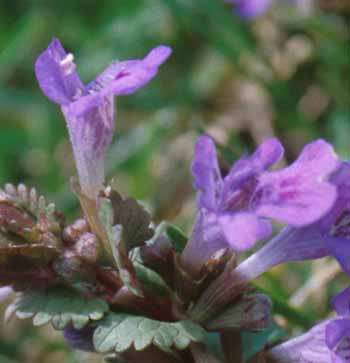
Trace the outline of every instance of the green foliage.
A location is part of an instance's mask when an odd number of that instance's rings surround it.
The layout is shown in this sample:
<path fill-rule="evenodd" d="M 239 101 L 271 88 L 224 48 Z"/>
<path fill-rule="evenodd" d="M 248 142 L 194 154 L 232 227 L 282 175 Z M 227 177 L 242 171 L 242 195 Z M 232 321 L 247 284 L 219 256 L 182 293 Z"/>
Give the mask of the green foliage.
<path fill-rule="evenodd" d="M 174 247 L 177 252 L 182 252 L 186 245 L 188 240 L 184 233 L 181 229 L 174 225 L 168 224 L 166 227 L 166 233 L 167 235 Z"/>
<path fill-rule="evenodd" d="M 61 330 L 71 324 L 77 329 L 81 329 L 90 322 L 95 322 L 103 318 L 105 313 L 109 310 L 108 304 L 104 301 L 99 299 L 87 299 L 71 290 L 60 288 L 53 288 L 46 291 L 40 292 L 31 292 L 23 293 L 17 300 L 15 304 L 16 310 L 16 316 L 21 319 L 32 318 L 34 326 L 41 326 L 50 322 L 55 329 Z"/>
<path fill-rule="evenodd" d="M 220 166 L 227 172 L 230 163 L 255 146 L 263 138 L 272 134 L 280 138 L 286 149 L 286 161 L 294 160 L 303 142 L 322 136 L 333 143 L 337 152 L 346 159 L 350 157 L 349 139 L 350 126 L 349 14 L 347 0 L 327 1 L 327 9 L 304 16 L 290 8 L 285 8 L 285 2 L 275 2 L 281 8 L 254 22 L 242 21 L 233 14 L 231 5 L 222 0 L 182 0 L 120 0 L 35 1 L 11 0 L 0 3 L 0 183 L 10 182 L 34 185 L 70 217 L 78 214 L 78 201 L 69 191 L 68 178 L 75 173 L 64 121 L 57 106 L 52 104 L 41 94 L 33 73 L 33 65 L 37 54 L 46 47 L 53 35 L 61 38 L 67 48 L 75 54 L 79 73 L 84 81 L 89 81 L 113 59 L 135 58 L 143 55 L 154 45 L 163 43 L 173 46 L 174 54 L 149 86 L 131 97 L 119 97 L 118 102 L 116 141 L 110 151 L 106 169 L 111 177 L 115 177 L 123 194 L 146 200 L 157 220 L 175 220 L 186 233 L 171 230 L 166 233 L 178 251 L 183 250 L 193 219 L 192 208 L 193 194 L 189 172 L 193 141 L 198 132 L 207 132 L 216 138 L 225 159 Z M 310 296 L 302 307 L 293 307 L 288 303 L 297 286 L 303 286 L 315 271 L 307 262 L 289 268 L 285 266 L 264 276 L 258 283 L 273 300 L 274 311 L 285 319 L 288 331 L 307 330 L 314 321 L 324 319 L 330 311 L 326 307 L 331 295 L 341 290 L 346 284 L 345 278 L 337 276 L 315 296 Z M 5 327 L 0 332 L 0 361 L 8 356 L 15 362 L 31 361 L 54 362 L 50 354 L 52 348 L 42 335 L 35 335 L 29 325 L 22 325 L 12 333 L 16 344 L 10 347 L 11 354 L 3 353 L 5 344 L 10 339 Z M 0 280 L 7 282 L 14 276 L 5 276 L 10 268 L 42 267 L 58 253 L 55 248 L 47 250 L 34 244 L 7 249 L 14 236 L 0 234 L 0 246 L 4 246 Z M 135 264 L 137 278 L 146 286 L 157 286 L 166 293 L 150 272 Z M 61 345 L 60 352 L 68 363 L 79 361 Z M 132 277 L 119 258 L 126 281 L 132 286 Z M 38 354 L 33 357 L 25 356 L 29 345 Z M 336 12 L 331 9 L 336 3 L 346 10 Z M 304 50 L 310 55 L 302 60 Z"/>
<path fill-rule="evenodd" d="M 123 238 L 127 252 L 134 248 L 142 245 L 153 236 L 153 231 L 150 227 L 151 221 L 151 216 L 134 198 L 128 198 L 124 199 L 116 192 L 112 190 L 110 197 L 113 209 L 113 225 L 120 225 L 123 229 Z"/>
<path fill-rule="evenodd" d="M 131 262 L 129 259 L 126 243 L 124 237 L 124 226 L 120 225 L 114 225 L 114 213 L 113 204 L 111 200 L 107 198 L 99 198 L 100 203 L 98 212 L 101 223 L 106 232 L 110 248 L 111 249 L 115 264 L 118 270 L 120 278 L 123 282 L 135 295 L 142 296 L 142 292 L 137 282 L 135 272 Z"/>
<path fill-rule="evenodd" d="M 144 264 L 134 261 L 134 267 L 136 272 L 136 276 L 138 280 L 143 286 L 143 287 L 147 289 L 153 293 L 157 293 L 162 296 L 165 296 L 169 294 L 169 289 L 165 282 L 159 274 L 143 265 Z"/>
<path fill-rule="evenodd" d="M 168 322 L 162 322 L 153 320 L 140 316 L 134 316 L 126 314 L 116 314 L 110 313 L 104 320 L 100 321 L 94 335 L 94 344 L 97 351 L 104 353 L 113 351 L 120 352 L 126 351 L 132 347 L 137 351 L 142 351 L 152 344 L 164 351 L 168 352 L 173 348 L 181 350 L 185 349 L 193 342 L 200 342 L 204 340 L 205 336 L 204 330 L 198 325 L 190 321 Z"/>
<path fill-rule="evenodd" d="M 282 339 L 286 337 L 287 333 L 276 325 L 276 324 L 272 324 L 269 328 L 263 331 L 258 333 L 248 332 L 242 332 L 243 348 L 243 355 L 244 359 L 249 359 L 262 350 L 266 345 L 275 343 Z"/>
<path fill-rule="evenodd" d="M 7 358 L 7 357 L 0 354 L 0 361 L 3 363 L 14 363 L 16 362 L 11 359 Z"/>

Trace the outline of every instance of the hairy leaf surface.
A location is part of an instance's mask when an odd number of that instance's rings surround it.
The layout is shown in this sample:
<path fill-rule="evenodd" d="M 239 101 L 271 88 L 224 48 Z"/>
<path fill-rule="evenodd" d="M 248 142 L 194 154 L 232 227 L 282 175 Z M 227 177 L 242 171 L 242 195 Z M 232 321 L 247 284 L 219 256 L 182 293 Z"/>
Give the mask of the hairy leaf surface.
<path fill-rule="evenodd" d="M 44 291 L 38 291 L 25 293 L 20 296 L 16 302 L 16 314 L 19 319 L 32 318 L 34 326 L 40 326 L 51 322 L 55 329 L 62 330 L 71 323 L 75 329 L 80 329 L 87 325 L 90 321 L 96 321 L 102 319 L 109 308 L 105 301 L 98 299 L 87 299 L 72 290 L 61 288 L 57 288 Z"/>
<path fill-rule="evenodd" d="M 186 349 L 192 342 L 200 342 L 204 340 L 205 333 L 202 327 L 190 321 L 168 322 L 164 322 L 153 320 L 140 316 L 134 316 L 126 314 L 110 314 L 100 322 L 94 334 L 94 344 L 97 351 L 104 353 L 114 351 L 119 352 L 123 352 L 133 347 L 137 351 L 141 351 L 147 348 L 148 346 L 153 345 L 164 351 L 168 352 L 173 348 L 180 350 Z"/>

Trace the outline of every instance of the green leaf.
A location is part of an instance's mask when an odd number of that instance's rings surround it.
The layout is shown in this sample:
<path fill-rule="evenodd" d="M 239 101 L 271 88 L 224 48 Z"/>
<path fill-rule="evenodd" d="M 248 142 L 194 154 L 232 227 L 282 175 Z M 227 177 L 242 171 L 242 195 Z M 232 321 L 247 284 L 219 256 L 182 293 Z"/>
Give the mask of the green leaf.
<path fill-rule="evenodd" d="M 113 225 L 121 225 L 123 228 L 123 237 L 128 252 L 135 247 L 137 247 L 145 244 L 145 242 L 151 239 L 154 233 L 154 231 L 150 228 L 151 218 L 149 214 L 135 199 L 131 198 L 122 199 L 121 195 L 112 189 L 109 197 L 112 203 L 114 215 Z"/>
<path fill-rule="evenodd" d="M 286 336 L 286 332 L 280 328 L 276 324 L 272 324 L 270 328 L 258 333 L 244 332 L 242 333 L 243 347 L 243 359 L 249 359 L 259 352 L 267 345 L 276 342 Z"/>
<path fill-rule="evenodd" d="M 166 232 L 168 237 L 174 246 L 177 252 L 182 252 L 184 249 L 187 243 L 188 239 L 184 233 L 183 231 L 182 231 L 177 227 L 173 225 L 169 224 L 166 229 Z"/>
<path fill-rule="evenodd" d="M 109 309 L 108 305 L 105 301 L 98 299 L 86 299 L 72 290 L 61 288 L 57 288 L 44 291 L 40 291 L 25 293 L 19 297 L 15 304 L 17 317 L 21 319 L 32 318 L 34 326 L 40 326 L 51 322 L 54 328 L 60 330 L 64 329 L 67 325 L 72 324 L 75 329 L 80 329 L 87 325 L 90 321 L 96 321 L 102 319 L 104 315 Z"/>
<path fill-rule="evenodd" d="M 115 239 L 113 227 L 113 224 L 114 216 L 112 204 L 110 200 L 106 198 L 99 198 L 99 205 L 98 214 L 101 222 L 107 233 L 108 237 L 109 237 L 113 240 Z"/>
<path fill-rule="evenodd" d="M 78 197 L 85 216 L 87 220 L 91 230 L 98 238 L 103 246 L 109 258 L 112 253 L 110 243 L 104 223 L 109 223 L 109 221 L 105 221 L 105 218 L 109 218 L 108 212 L 106 216 L 106 212 L 109 211 L 102 208 L 98 208 L 96 201 L 97 200 L 91 199 L 82 192 L 79 182 L 74 176 L 71 180 L 71 187 L 74 192 Z"/>
<path fill-rule="evenodd" d="M 129 259 L 124 240 L 123 226 L 119 225 L 114 225 L 114 213 L 111 200 L 107 198 L 99 198 L 99 208 L 98 212 L 100 220 L 106 232 L 110 246 L 119 275 L 124 284 L 137 296 L 143 296 L 142 292 L 139 287 L 136 278 L 136 274 L 133 265 Z"/>
<path fill-rule="evenodd" d="M 145 288 L 151 291 L 160 295 L 161 296 L 165 296 L 169 294 L 169 289 L 167 285 L 161 276 L 157 273 L 149 268 L 148 268 L 141 263 L 135 261 L 134 264 L 137 279 L 142 283 Z"/>
<path fill-rule="evenodd" d="M 202 342 L 205 338 L 205 332 L 203 328 L 196 324 L 190 321 L 168 322 L 155 321 L 145 317 L 125 314 L 110 314 L 103 320 L 99 324 L 94 334 L 94 343 L 96 351 L 104 353 L 114 351 L 119 352 L 123 352 L 133 347 L 137 351 L 142 351 L 152 344 L 164 351 L 168 352 L 173 348 L 180 350 L 186 349 L 192 342 Z"/>

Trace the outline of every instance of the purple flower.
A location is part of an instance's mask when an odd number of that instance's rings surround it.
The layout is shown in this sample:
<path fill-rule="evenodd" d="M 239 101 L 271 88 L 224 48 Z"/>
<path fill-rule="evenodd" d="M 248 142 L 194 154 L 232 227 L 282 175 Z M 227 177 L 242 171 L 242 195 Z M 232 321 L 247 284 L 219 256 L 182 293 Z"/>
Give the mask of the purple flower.
<path fill-rule="evenodd" d="M 267 352 L 267 356 L 277 363 L 290 363 L 294 362 L 309 363 L 313 362 L 324 363 L 350 363 L 350 289 L 346 289 L 333 299 L 333 306 L 340 316 L 321 323 L 317 325 L 308 332 L 300 336 L 279 345 Z"/>
<path fill-rule="evenodd" d="M 305 146 L 297 160 L 288 167 L 277 171 L 266 171 L 270 166 L 282 157 L 283 148 L 276 139 L 270 139 L 264 142 L 252 156 L 241 159 L 234 164 L 226 177 L 222 178 L 219 170 L 214 144 L 209 137 L 204 136 L 198 141 L 192 168 L 195 180 L 195 185 L 199 192 L 198 204 L 199 212 L 192 235 L 182 255 L 182 262 L 193 275 L 198 274 L 203 264 L 220 249 L 229 248 L 240 251 L 250 248 L 257 240 L 268 237 L 271 231 L 270 223 L 267 218 L 272 218 L 287 225 L 279 234 L 234 269 L 224 273 L 211 283 L 198 300 L 191 313 L 199 320 L 206 320 L 215 310 L 223 307 L 233 299 L 243 286 L 277 264 L 290 261 L 297 261 L 322 257 L 330 253 L 319 233 L 318 223 L 332 208 L 337 198 L 337 187 L 328 180 L 341 164 L 331 146 L 323 140 L 317 140 Z"/>
<path fill-rule="evenodd" d="M 350 289 L 348 288 L 343 291 L 334 298 L 332 302 L 333 307 L 336 311 L 340 319 L 334 319 L 327 325 L 326 330 L 326 342 L 327 346 L 332 352 L 332 358 L 334 363 L 343 363 L 350 362 Z"/>
<path fill-rule="evenodd" d="M 226 177 L 222 177 L 219 169 L 214 142 L 207 136 L 203 136 L 197 141 L 192 168 L 195 186 L 198 191 L 199 220 L 205 230 L 207 225 L 202 220 L 213 219 L 211 231 L 216 226 L 216 240 L 224 241 L 235 250 L 239 251 L 248 249 L 254 245 L 256 241 L 270 236 L 272 229 L 271 225 L 267 218 L 271 218 L 291 226 L 301 227 L 309 224 L 321 218 L 332 206 L 336 197 L 336 187 L 327 181 L 329 174 L 334 171 L 338 164 L 338 160 L 331 146 L 322 139 L 309 144 L 304 148 L 299 157 L 292 165 L 277 171 L 267 172 L 268 168 L 280 160 L 283 155 L 283 148 L 277 139 L 268 139 L 249 157 L 245 157 L 239 160 L 234 164 Z M 194 228 L 194 237 L 199 234 L 198 228 Z"/>
<path fill-rule="evenodd" d="M 112 63 L 93 81 L 86 85 L 82 83 L 77 73 L 73 55 L 65 51 L 58 39 L 54 39 L 47 48 L 38 58 L 35 64 L 35 72 L 40 86 L 45 95 L 52 101 L 60 105 L 66 119 L 77 167 L 80 182 L 83 192 L 93 199 L 101 189 L 104 179 L 104 158 L 108 147 L 112 140 L 114 129 L 114 105 L 113 96 L 126 95 L 132 94 L 145 85 L 156 75 L 158 68 L 169 56 L 171 52 L 170 48 L 163 46 L 155 47 L 143 60 L 132 60 Z"/>
<path fill-rule="evenodd" d="M 234 7 L 234 11 L 240 16 L 244 18 L 250 19 L 255 18 L 262 15 L 267 11 L 268 11 L 271 6 L 273 2 L 273 0 L 228 0 L 227 2 L 233 3 Z"/>
<path fill-rule="evenodd" d="M 343 162 L 341 167 L 331 180 L 337 185 L 339 192 L 338 191 L 339 196 L 336 201 L 334 206 L 328 215 L 313 227 L 319 231 L 320 237 L 324 240 L 330 255 L 332 255 L 337 259 L 344 271 L 350 275 L 350 162 Z"/>
<path fill-rule="evenodd" d="M 339 360 L 328 347 L 326 341 L 326 331 L 329 325 L 333 323 L 336 320 L 328 320 L 317 325 L 309 331 L 302 335 L 276 346 L 265 353 L 268 361 L 272 361 L 276 363 L 296 363 L 294 362 L 303 363 L 348 363 L 350 360 Z M 350 353 L 348 349 L 347 354 Z"/>
<path fill-rule="evenodd" d="M 226 2 L 234 5 L 234 12 L 239 16 L 248 20 L 251 20 L 263 15 L 269 10 L 274 3 L 282 2 L 296 5 L 294 4 L 299 0 L 279 0 L 281 1 L 273 0 L 226 0 Z M 305 0 L 300 1 L 305 2 Z"/>
<path fill-rule="evenodd" d="M 329 212 L 323 217 L 315 222 L 307 226 L 299 228 L 288 226 L 275 237 L 254 254 L 240 264 L 235 271 L 243 279 L 247 281 L 254 279 L 267 270 L 278 264 L 293 261 L 300 261 L 319 258 L 331 255 L 336 258 L 344 270 L 350 275 L 350 163 L 344 161 L 330 178 L 330 182 L 334 184 L 338 191 L 338 196 Z"/>

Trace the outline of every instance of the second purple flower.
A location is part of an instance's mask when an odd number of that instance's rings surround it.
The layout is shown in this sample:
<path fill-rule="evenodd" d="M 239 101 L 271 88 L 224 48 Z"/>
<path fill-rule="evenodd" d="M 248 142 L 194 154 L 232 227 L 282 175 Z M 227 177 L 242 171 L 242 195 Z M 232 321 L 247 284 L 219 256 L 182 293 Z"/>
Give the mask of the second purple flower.
<path fill-rule="evenodd" d="M 249 249 L 259 240 L 269 237 L 273 231 L 269 219 L 273 219 L 281 223 L 297 227 L 308 225 L 319 219 L 327 213 L 333 205 L 337 194 L 336 187 L 328 181 L 328 177 L 340 165 L 332 146 L 323 140 L 318 140 L 305 146 L 297 160 L 288 167 L 275 171 L 267 170 L 282 158 L 284 149 L 277 139 L 269 139 L 262 143 L 252 155 L 244 157 L 235 162 L 226 176 L 221 176 L 214 143 L 209 136 L 201 136 L 196 145 L 192 169 L 194 184 L 198 192 L 198 215 L 193 234 L 183 254 L 184 259 L 190 262 L 208 259 L 214 252 L 221 248 L 229 247 L 237 251 L 241 251 Z"/>

